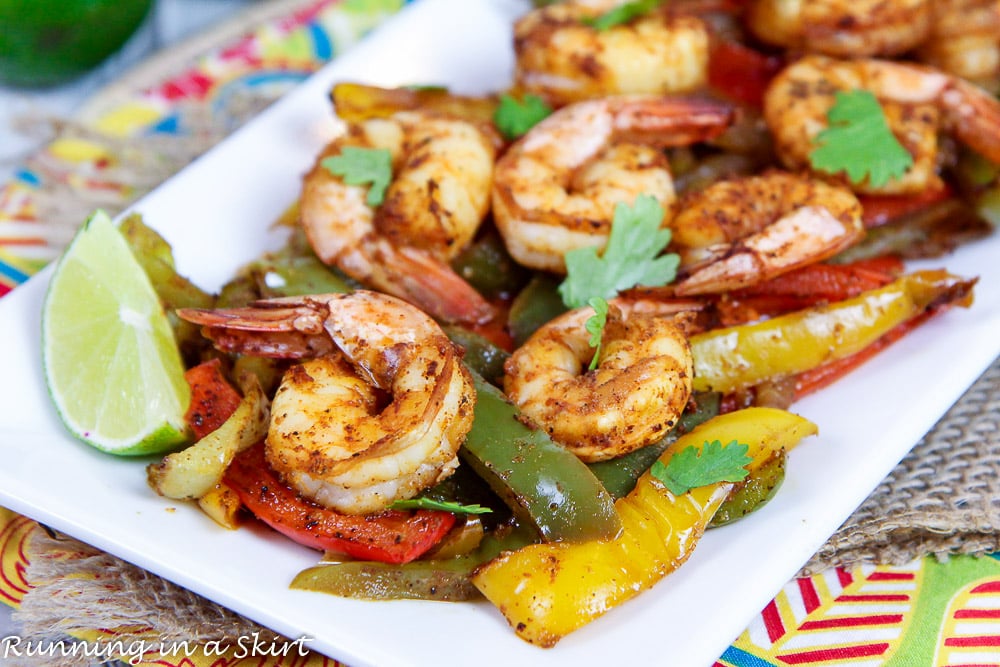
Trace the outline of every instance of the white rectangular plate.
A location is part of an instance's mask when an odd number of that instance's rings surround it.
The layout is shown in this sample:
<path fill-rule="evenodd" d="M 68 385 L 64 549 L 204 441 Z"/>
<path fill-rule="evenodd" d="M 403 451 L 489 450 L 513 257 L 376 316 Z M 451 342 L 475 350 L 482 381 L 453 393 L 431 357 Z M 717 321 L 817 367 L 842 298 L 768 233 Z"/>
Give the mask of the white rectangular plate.
<path fill-rule="evenodd" d="M 498 612 L 486 603 L 362 602 L 287 589 L 295 573 L 315 563 L 318 555 L 259 529 L 223 531 L 193 507 L 166 502 L 146 487 L 144 463 L 101 455 L 66 435 L 50 405 L 39 364 L 39 311 L 50 272 L 44 272 L 0 301 L 0 503 L 165 577 L 291 637 L 307 636 L 307 646 L 356 666 L 611 665 L 629 659 L 635 664 L 710 665 L 756 614 L 1000 352 L 1000 237 L 967 247 L 943 261 L 955 273 L 980 276 L 975 307 L 950 311 L 902 340 L 858 372 L 794 408 L 817 423 L 821 431 L 792 454 L 784 485 L 773 502 L 741 523 L 709 532 L 687 564 L 653 589 L 544 651 L 518 639 Z M 296 198 L 301 177 L 333 129 L 327 92 L 334 81 L 348 80 L 387 85 L 442 82 L 466 93 L 505 88 L 512 69 L 511 22 L 527 5 L 513 0 L 421 0 L 134 207 L 173 244 L 179 268 L 206 289 L 215 290 L 240 266 L 277 242 L 268 227 Z"/>

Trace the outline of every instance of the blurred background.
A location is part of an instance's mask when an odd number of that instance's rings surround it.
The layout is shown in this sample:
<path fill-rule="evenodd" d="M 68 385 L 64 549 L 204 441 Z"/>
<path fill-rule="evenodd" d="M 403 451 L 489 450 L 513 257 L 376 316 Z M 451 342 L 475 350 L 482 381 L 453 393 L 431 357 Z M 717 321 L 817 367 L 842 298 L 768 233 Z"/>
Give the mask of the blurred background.
<path fill-rule="evenodd" d="M 22 158 L 37 146 L 39 139 L 24 134 L 17 127 L 19 117 L 69 117 L 90 96 L 112 82 L 131 67 L 157 51 L 178 43 L 258 2 L 251 0 L 0 0 L 0 183 L 7 180 Z"/>

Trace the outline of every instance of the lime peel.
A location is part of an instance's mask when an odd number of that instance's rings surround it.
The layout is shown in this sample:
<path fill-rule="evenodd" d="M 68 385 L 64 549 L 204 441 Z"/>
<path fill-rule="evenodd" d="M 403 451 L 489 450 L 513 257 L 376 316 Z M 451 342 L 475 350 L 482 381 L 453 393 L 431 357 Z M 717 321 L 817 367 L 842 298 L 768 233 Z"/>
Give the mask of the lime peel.
<path fill-rule="evenodd" d="M 49 394 L 64 426 L 77 438 L 102 451 L 118 455 L 133 456 L 167 452 L 191 441 L 185 417 L 190 400 L 190 390 L 184 378 L 184 365 L 166 313 L 150 281 L 114 223 L 104 211 L 97 211 L 84 223 L 56 265 L 44 301 L 42 315 L 42 361 Z"/>

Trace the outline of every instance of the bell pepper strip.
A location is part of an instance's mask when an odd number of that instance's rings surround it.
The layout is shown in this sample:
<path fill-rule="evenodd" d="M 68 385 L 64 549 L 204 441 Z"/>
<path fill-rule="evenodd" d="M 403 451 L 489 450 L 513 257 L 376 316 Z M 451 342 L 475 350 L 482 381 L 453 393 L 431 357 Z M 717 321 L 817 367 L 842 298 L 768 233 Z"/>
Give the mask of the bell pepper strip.
<path fill-rule="evenodd" d="M 820 263 L 808 265 L 747 288 L 730 292 L 734 298 L 770 295 L 809 299 L 815 303 L 819 301 L 837 301 L 856 296 L 865 291 L 884 286 L 903 273 L 904 263 L 897 258 L 886 258 L 879 260 L 865 260 L 844 264 L 830 264 Z"/>
<path fill-rule="evenodd" d="M 566 449 L 554 443 L 544 431 L 532 428 L 521 421 L 519 410 L 495 387 L 473 372 L 477 395 L 473 425 L 459 452 L 460 458 L 477 472 L 510 508 L 520 523 L 534 527 L 544 541 L 579 541 L 612 537 L 621 530 L 613 499 L 583 462 Z"/>
<path fill-rule="evenodd" d="M 969 304 L 975 279 L 965 279 L 936 269 L 904 275 L 882 288 L 867 291 L 858 296 L 824 306 L 819 306 L 754 323 L 718 329 L 694 335 L 690 339 L 694 364 L 694 391 L 718 391 L 726 393 L 758 384 L 765 381 L 803 372 L 834 360 L 859 352 L 896 326 L 921 314 L 930 308 L 943 303 Z"/>
<path fill-rule="evenodd" d="M 473 575 L 472 583 L 497 607 L 522 639 L 544 647 L 552 647 L 563 637 L 642 592 L 682 565 L 688 559 L 707 525 L 732 488 L 733 482 L 716 482 L 675 496 L 658 480 L 646 472 L 631 493 L 615 502 L 624 529 L 618 538 L 578 543 L 533 544 L 501 555 L 480 567 Z M 812 422 L 785 411 L 768 408 L 750 408 L 711 419 L 674 442 L 660 458 L 665 465 L 674 454 L 692 446 L 700 448 L 704 442 L 737 440 L 749 446 L 748 455 L 755 460 L 771 457 L 775 451 L 792 449 L 801 439 L 818 431 Z"/>
<path fill-rule="evenodd" d="M 741 482 L 736 483 L 707 526 L 713 528 L 733 523 L 762 507 L 774 497 L 784 479 L 787 451 L 774 452 L 770 458 L 759 460 L 755 458 L 749 468 L 749 475 Z"/>
<path fill-rule="evenodd" d="M 767 55 L 738 43 L 730 41 L 718 41 L 711 50 L 709 59 L 708 80 L 711 87 L 737 101 L 758 108 L 762 106 L 764 94 L 770 81 L 782 69 L 783 61 L 779 57 Z"/>
<path fill-rule="evenodd" d="M 401 563 L 414 560 L 434 546 L 450 531 L 457 519 L 453 513 L 433 510 L 402 511 L 390 510 L 374 515 L 347 515 L 322 507 L 303 498 L 280 480 L 266 462 L 263 443 L 259 443 L 237 455 L 226 471 L 223 481 L 239 495 L 241 501 L 254 516 L 299 544 L 319 550 L 342 553 L 354 558 L 393 563 Z"/>
<path fill-rule="evenodd" d="M 895 255 L 904 259 L 920 259 L 940 257 L 950 252 L 957 246 L 979 239 L 992 233 L 993 228 L 975 208 L 956 198 L 949 198 L 897 218 L 880 226 L 869 229 L 862 240 L 829 260 L 835 264 L 889 255 Z"/>
<path fill-rule="evenodd" d="M 518 294 L 512 302 L 508 315 L 507 327 L 513 340 L 513 349 L 519 347 L 539 328 L 567 310 L 558 289 L 560 282 L 549 274 L 536 274 Z"/>
<path fill-rule="evenodd" d="M 189 368 L 185 373 L 185 378 L 191 390 L 191 400 L 185 418 L 196 439 L 200 439 L 220 427 L 229 417 L 241 402 L 241 396 L 224 375 L 221 363 L 218 357 Z"/>
<path fill-rule="evenodd" d="M 950 198 L 954 194 L 950 186 L 944 185 L 939 188 L 928 188 L 916 195 L 859 195 L 859 200 L 862 205 L 862 219 L 864 226 L 868 229 L 886 224 L 905 215 L 913 213 Z"/>
<path fill-rule="evenodd" d="M 943 311 L 942 307 L 930 309 L 920 315 L 898 325 L 869 345 L 855 354 L 840 358 L 801 373 L 795 377 L 795 401 L 825 388 L 860 366 L 893 343 L 922 324 L 931 317 Z"/>
<path fill-rule="evenodd" d="M 221 482 L 226 468 L 237 454 L 258 442 L 266 435 L 270 417 L 270 404 L 254 374 L 246 373 L 239 378 L 244 394 L 236 408 L 219 428 L 212 431 L 187 448 L 167 455 L 160 462 L 151 464 L 147 468 L 147 480 L 151 488 L 164 497 L 182 500 L 191 500 L 199 498 Z"/>
<path fill-rule="evenodd" d="M 292 580 L 291 588 L 365 600 L 417 599 L 441 601 L 461 601 L 481 598 L 481 593 L 471 584 L 470 575 L 476 568 L 504 551 L 517 549 L 533 542 L 534 530 L 516 526 L 505 526 L 496 534 L 487 536 L 478 549 L 466 555 L 445 559 L 420 559 L 400 564 L 393 564 L 368 561 L 351 561 L 322 563 L 302 571 Z"/>
<path fill-rule="evenodd" d="M 504 365 L 510 353 L 489 339 L 463 326 L 444 324 L 442 329 L 451 341 L 461 346 L 463 353 L 462 359 L 467 366 L 493 384 L 501 385 L 504 374 Z"/>

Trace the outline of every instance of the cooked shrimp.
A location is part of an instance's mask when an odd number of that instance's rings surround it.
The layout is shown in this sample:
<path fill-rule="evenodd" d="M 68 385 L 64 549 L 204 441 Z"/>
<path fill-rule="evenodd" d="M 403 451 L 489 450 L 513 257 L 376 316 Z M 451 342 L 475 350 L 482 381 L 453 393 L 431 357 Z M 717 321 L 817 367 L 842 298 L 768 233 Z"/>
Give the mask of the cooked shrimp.
<path fill-rule="evenodd" d="M 746 18 L 747 26 L 757 38 L 769 44 L 803 52 L 845 57 L 889 56 L 905 53 L 928 39 L 931 27 L 931 0 L 752 0 L 747 7 Z"/>
<path fill-rule="evenodd" d="M 409 498 L 450 475 L 458 465 L 457 452 L 471 426 L 475 396 L 471 377 L 461 362 L 461 353 L 429 316 L 400 299 L 374 292 L 362 291 L 352 293 L 283 298 L 256 302 L 251 307 L 222 310 L 183 309 L 180 316 L 201 326 L 220 349 L 287 358 L 313 357 L 317 352 L 326 353 L 289 368 L 273 400 L 265 453 L 270 464 L 297 492 L 323 505 L 345 513 L 364 514 L 379 511 L 395 500 Z"/>
<path fill-rule="evenodd" d="M 749 286 L 807 264 L 826 259 L 863 238 L 862 209 L 856 197 L 846 188 L 788 173 L 773 171 L 766 174 L 718 182 L 701 191 L 684 197 L 670 226 L 673 232 L 672 248 L 680 254 L 682 278 L 671 288 L 678 296 L 720 292 Z"/>
<path fill-rule="evenodd" d="M 718 136 L 732 120 L 732 110 L 721 103 L 653 96 L 619 96 L 576 103 L 561 109 L 541 122 L 508 149 L 497 163 L 494 176 L 493 217 L 511 255 L 522 264 L 537 269 L 565 272 L 564 254 L 573 248 L 605 245 L 616 205 L 619 201 L 630 205 L 640 193 L 655 197 L 668 211 L 675 198 L 672 176 L 661 146 L 686 144 Z"/>
<path fill-rule="evenodd" d="M 925 62 L 944 71 L 971 81 L 995 84 L 995 80 L 1000 72 L 1000 3 L 995 0 L 931 0 L 932 18 L 929 38 L 918 48 L 917 55 Z"/>
<path fill-rule="evenodd" d="M 329 144 L 305 178 L 300 205 L 301 222 L 318 257 L 360 282 L 412 302 L 438 318 L 450 321 L 479 321 L 490 318 L 493 308 L 446 264 L 470 242 L 488 210 L 495 152 L 491 139 L 474 124 L 425 112 L 406 110 L 385 118 L 370 119 L 350 126 L 348 133 Z M 376 208 L 366 204 L 367 186 L 350 185 L 321 165 L 324 159 L 339 154 L 348 147 L 388 149 L 392 155 L 393 177 L 382 204 Z"/>
<path fill-rule="evenodd" d="M 764 98 L 764 116 L 774 138 L 776 151 L 783 164 L 793 170 L 808 169 L 816 135 L 827 126 L 827 113 L 833 105 L 836 92 L 860 89 L 870 91 L 881 102 L 889 127 L 913 159 L 913 164 L 905 174 L 878 188 L 865 182 L 850 186 L 859 193 L 908 194 L 941 187 L 938 133 L 944 130 L 994 162 L 1000 162 L 1000 104 L 983 90 L 957 77 L 926 67 L 889 61 L 869 59 L 848 61 L 819 56 L 808 56 L 787 67 L 771 83 Z"/>
<path fill-rule="evenodd" d="M 630 22 L 599 30 L 584 22 L 624 4 L 626 0 L 570 0 L 532 10 L 515 23 L 514 44 L 516 55 L 515 81 L 517 87 L 543 97 L 556 106 L 591 98 L 630 93 L 661 94 L 695 91 L 706 84 L 709 48 L 708 30 L 701 20 L 693 16 L 672 17 L 662 11 L 653 11 Z"/>
<path fill-rule="evenodd" d="M 599 461 L 617 457 L 656 441 L 674 426 L 685 407 L 691 392 L 692 358 L 682 324 L 657 311 L 662 309 L 658 303 L 612 300 L 603 336 L 599 364 L 595 370 L 584 371 L 594 355 L 584 324 L 595 312 L 588 306 L 565 313 L 537 330 L 506 362 L 504 390 L 522 412 L 584 461 Z"/>

